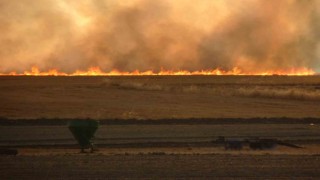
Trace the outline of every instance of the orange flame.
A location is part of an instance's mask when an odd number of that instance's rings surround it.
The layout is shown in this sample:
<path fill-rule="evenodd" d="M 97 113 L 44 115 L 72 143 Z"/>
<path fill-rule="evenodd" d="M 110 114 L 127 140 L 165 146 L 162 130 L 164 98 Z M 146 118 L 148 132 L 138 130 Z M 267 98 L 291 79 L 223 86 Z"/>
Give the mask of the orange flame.
<path fill-rule="evenodd" d="M 48 71 L 40 71 L 39 68 L 35 66 L 31 68 L 31 71 L 25 71 L 22 73 L 13 72 L 7 73 L 0 73 L 0 76 L 141 76 L 148 75 L 152 76 L 161 75 L 175 75 L 173 76 L 182 75 L 261 75 L 265 76 L 274 75 L 302 76 L 314 75 L 316 74 L 312 69 L 304 68 L 295 68 L 287 70 L 280 70 L 260 72 L 253 72 L 245 73 L 240 69 L 236 67 L 229 71 L 223 70 L 218 68 L 213 70 L 188 71 L 184 70 L 176 71 L 166 70 L 162 70 L 158 72 L 150 71 L 152 70 L 146 71 L 142 71 L 137 70 L 129 72 L 114 70 L 107 72 L 102 71 L 99 67 L 92 67 L 85 71 L 78 70 L 72 73 L 61 72 L 56 69 L 51 69 Z"/>

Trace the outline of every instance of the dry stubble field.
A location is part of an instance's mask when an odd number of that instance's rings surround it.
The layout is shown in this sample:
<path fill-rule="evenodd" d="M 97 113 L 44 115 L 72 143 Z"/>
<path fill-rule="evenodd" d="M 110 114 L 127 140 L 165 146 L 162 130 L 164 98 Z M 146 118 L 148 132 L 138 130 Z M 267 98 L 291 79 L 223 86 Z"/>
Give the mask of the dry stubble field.
<path fill-rule="evenodd" d="M 159 76 L 135 76 L 123 77 L 0 77 L 0 117 L 17 119 L 34 118 L 82 118 L 105 119 L 115 118 L 124 119 L 132 118 L 139 119 L 184 118 L 225 118 L 229 117 L 238 118 L 263 117 L 291 117 L 296 118 L 313 117 L 320 118 L 320 76 L 299 77 L 281 76 Z"/>
<path fill-rule="evenodd" d="M 141 77 L 0 77 L 0 112 L 1 122 L 15 121 L 19 122 L 11 124 L 0 123 L 0 146 L 19 149 L 19 156 L 0 156 L 0 173 L 6 179 L 59 179 L 151 178 L 159 177 L 166 178 L 251 178 L 281 178 L 285 179 L 300 178 L 320 178 L 319 140 L 320 134 L 319 124 L 320 112 L 320 77 L 258 76 L 143 76 Z M 65 125 L 54 125 L 53 121 L 62 121 L 66 118 L 85 118 L 100 119 L 103 124 L 97 132 L 96 141 L 100 150 L 93 154 L 79 154 L 76 144 Z M 225 151 L 222 146 L 210 143 L 219 136 L 242 138 L 275 138 L 300 145 L 304 149 L 295 149 L 279 146 L 272 150 L 260 151 L 251 150 L 246 147 L 240 151 Z M 128 124 L 124 123 L 114 123 L 126 119 L 137 119 Z M 224 124 L 224 118 L 233 118 Z M 40 119 L 35 122 L 27 119 Z M 209 118 L 204 122 L 200 120 L 204 118 Z M 176 123 L 165 123 L 171 120 Z M 162 122 L 158 119 L 168 119 Z M 146 123 L 139 123 L 146 119 Z M 314 119 L 302 119 L 308 117 Z"/>

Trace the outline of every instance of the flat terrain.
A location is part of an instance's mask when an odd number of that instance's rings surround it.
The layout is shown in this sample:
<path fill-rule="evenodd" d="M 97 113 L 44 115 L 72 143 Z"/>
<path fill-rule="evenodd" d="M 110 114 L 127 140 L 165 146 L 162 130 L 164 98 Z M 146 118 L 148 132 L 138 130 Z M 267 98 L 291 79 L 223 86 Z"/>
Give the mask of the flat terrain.
<path fill-rule="evenodd" d="M 17 156 L 0 155 L 0 169 L 1 179 L 89 179 L 162 178 L 166 179 L 175 178 L 231 179 L 235 178 L 248 179 L 320 179 L 320 76 L 299 77 L 281 76 L 154 76 L 123 77 L 0 77 L 0 149 L 11 149 L 19 151 Z M 98 150 L 93 153 L 79 153 L 79 147 L 66 126 L 69 119 L 100 119 L 101 125 L 96 134 L 95 140 Z M 242 141 L 263 138 L 275 139 L 281 142 L 297 145 L 302 148 L 294 148 L 278 144 L 273 149 L 259 150 L 252 150 L 246 142 L 242 150 L 225 150 L 224 144 L 216 141 L 219 136 Z"/>
<path fill-rule="evenodd" d="M 300 123 L 288 124 L 249 123 L 219 124 L 143 124 L 101 125 L 96 134 L 96 143 L 98 150 L 92 154 L 88 153 L 79 153 L 79 148 L 66 126 L 36 125 L 0 126 L 0 148 L 18 149 L 18 156 L 0 156 L 0 173 L 4 179 L 76 179 L 137 178 L 202 178 L 207 179 L 236 178 L 245 179 L 249 178 L 286 179 L 299 179 L 320 178 L 320 125 L 316 122 L 312 124 Z M 258 137 L 263 138 L 273 138 L 300 146 L 298 149 L 280 145 L 268 150 L 252 150 L 246 144 L 242 150 L 225 150 L 223 144 L 215 141 L 218 136 L 226 136 L 227 138 L 250 139 Z"/>
<path fill-rule="evenodd" d="M 275 138 L 281 140 L 291 141 L 301 143 L 305 142 L 320 141 L 320 123 L 319 121 L 312 125 L 308 124 L 228 124 L 211 124 L 189 125 L 180 124 L 176 125 L 169 124 L 142 125 L 141 124 L 137 125 L 133 124 L 129 125 L 102 125 L 98 130 L 95 136 L 96 144 L 101 147 L 127 147 L 156 146 L 168 146 L 165 144 L 182 144 L 186 146 L 191 143 L 195 144 L 197 146 L 208 143 L 218 138 L 218 136 L 224 136 L 230 138 L 254 138 L 258 137 L 263 138 Z M 26 125 L 22 126 L 0 126 L 0 146 L 22 146 L 45 145 L 75 145 L 76 143 L 72 135 L 67 126 L 41 126 L 35 125 L 29 126 Z"/>
<path fill-rule="evenodd" d="M 12 119 L 39 118 L 79 118 L 110 119 L 114 118 L 123 119 L 131 119 L 192 118 L 221 118 L 284 117 L 300 118 L 309 117 L 320 118 L 320 76 L 293 77 L 289 76 L 166 76 L 135 76 L 127 77 L 122 77 L 0 77 L 0 116 Z"/>
<path fill-rule="evenodd" d="M 149 178 L 154 179 L 161 178 L 165 179 L 172 178 L 180 178 L 229 179 L 235 178 L 246 179 L 316 179 L 320 178 L 320 156 L 313 156 L 297 155 L 295 156 L 285 155 L 192 155 L 94 155 L 60 155 L 56 156 L 37 156 L 0 157 L 0 165 L 1 177 L 4 179 L 90 179 L 139 178 Z"/>

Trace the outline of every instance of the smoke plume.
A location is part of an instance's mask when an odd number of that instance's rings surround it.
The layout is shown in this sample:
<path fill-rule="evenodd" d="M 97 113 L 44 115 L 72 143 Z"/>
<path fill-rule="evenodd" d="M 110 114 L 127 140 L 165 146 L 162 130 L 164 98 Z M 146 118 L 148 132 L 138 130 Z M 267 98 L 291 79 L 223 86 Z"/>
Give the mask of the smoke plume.
<path fill-rule="evenodd" d="M 228 70 L 237 67 L 247 72 L 277 70 L 304 67 L 320 71 L 320 1 L 316 0 L 214 0 L 204 0 L 195 2 L 191 0 L 99 0 L 30 0 L 26 1 L 16 0 L 1 0 L 0 5 L 0 72 L 4 72 L 29 70 L 33 66 L 38 66 L 42 71 L 54 68 L 66 72 L 72 72 L 78 69 L 85 70 L 92 66 L 98 66 L 105 71 L 116 69 L 123 71 L 144 70 L 158 71 L 162 68 L 170 70 L 196 70 L 221 68 Z"/>

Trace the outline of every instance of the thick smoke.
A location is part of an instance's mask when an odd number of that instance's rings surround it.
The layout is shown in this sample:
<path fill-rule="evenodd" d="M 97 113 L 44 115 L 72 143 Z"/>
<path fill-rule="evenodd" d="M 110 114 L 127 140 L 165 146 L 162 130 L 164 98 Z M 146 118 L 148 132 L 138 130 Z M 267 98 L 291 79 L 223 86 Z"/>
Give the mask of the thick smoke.
<path fill-rule="evenodd" d="M 237 67 L 249 72 L 277 70 L 304 67 L 319 70 L 320 64 L 320 0 L 217 0 L 204 0 L 196 2 L 191 0 L 128 0 L 124 1 L 110 0 L 30 0 L 26 1 L 16 0 L 1 0 L 0 5 L 0 62 L 0 72 L 4 72 L 29 70 L 33 66 L 37 66 L 42 70 L 56 68 L 61 71 L 70 72 L 80 69 L 85 70 L 92 66 L 98 66 L 105 71 L 116 69 L 124 71 L 149 70 L 159 71 L 161 68 L 171 70 L 196 70 L 221 68 L 228 70 Z"/>

